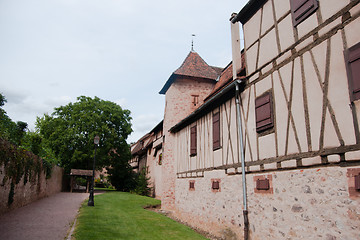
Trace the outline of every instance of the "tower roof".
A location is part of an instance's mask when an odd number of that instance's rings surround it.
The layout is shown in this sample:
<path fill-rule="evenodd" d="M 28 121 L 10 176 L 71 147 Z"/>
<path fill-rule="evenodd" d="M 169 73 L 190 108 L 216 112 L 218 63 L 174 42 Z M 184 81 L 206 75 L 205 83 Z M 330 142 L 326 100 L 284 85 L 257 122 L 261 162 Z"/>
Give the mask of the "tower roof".
<path fill-rule="evenodd" d="M 180 67 L 175 71 L 174 71 L 165 84 L 159 93 L 161 94 L 165 94 L 171 85 L 176 79 L 176 77 L 181 76 L 186 76 L 190 77 L 201 78 L 211 80 L 216 80 L 219 75 L 219 68 L 210 66 L 201 58 L 199 54 L 194 51 L 190 51 L 190 52 L 185 59 Z"/>

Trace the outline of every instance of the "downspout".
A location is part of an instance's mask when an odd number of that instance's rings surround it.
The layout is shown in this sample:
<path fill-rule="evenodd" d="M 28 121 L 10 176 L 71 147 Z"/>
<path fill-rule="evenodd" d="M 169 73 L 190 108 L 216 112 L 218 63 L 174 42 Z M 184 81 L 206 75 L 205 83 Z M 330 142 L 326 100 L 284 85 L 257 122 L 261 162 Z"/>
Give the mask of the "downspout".
<path fill-rule="evenodd" d="M 235 97 L 237 117 L 238 129 L 238 135 L 240 139 L 240 152 L 242 171 L 242 176 L 243 198 L 243 205 L 244 227 L 244 239 L 247 240 L 249 239 L 249 223 L 248 219 L 247 196 L 246 181 L 245 162 L 244 151 L 243 136 L 241 115 L 240 106 L 240 89 L 239 85 L 242 81 L 237 80 L 237 75 L 241 70 L 242 64 L 240 40 L 239 23 L 233 19 L 236 19 L 237 15 L 236 13 L 232 13 L 230 20 L 231 29 L 232 51 L 233 74 L 233 78 L 235 83 L 235 88 L 236 92 Z"/>
<path fill-rule="evenodd" d="M 242 122 L 241 118 L 240 105 L 240 91 L 239 82 L 235 80 L 236 96 L 236 100 L 235 98 L 236 104 L 237 117 L 238 125 L 238 133 L 240 140 L 240 153 L 241 159 L 242 173 L 242 177 L 243 197 L 243 206 L 244 226 L 244 240 L 248 240 L 249 236 L 249 223 L 248 218 L 247 197 L 246 178 L 245 165 L 244 148 L 243 139 Z"/>

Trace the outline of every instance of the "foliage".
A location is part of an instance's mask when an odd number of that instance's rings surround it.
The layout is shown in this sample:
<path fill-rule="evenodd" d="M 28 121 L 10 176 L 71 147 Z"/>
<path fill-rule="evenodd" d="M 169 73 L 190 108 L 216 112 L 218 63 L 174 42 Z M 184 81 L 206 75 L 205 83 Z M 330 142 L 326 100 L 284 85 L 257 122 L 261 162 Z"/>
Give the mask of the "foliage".
<path fill-rule="evenodd" d="M 3 185 L 8 181 L 10 181 L 10 190 L 8 198 L 8 202 L 9 206 L 13 202 L 15 193 L 15 187 L 23 177 L 24 185 L 29 181 L 34 182 L 36 181 L 36 176 L 40 177 L 41 171 L 44 171 L 47 179 L 51 176 L 54 160 L 50 161 L 54 157 L 49 157 L 49 151 L 40 144 L 42 140 L 40 135 L 36 133 L 27 132 L 27 128 L 28 124 L 22 121 L 14 122 L 7 116 L 6 111 L 0 108 L 0 166 L 4 166 L 4 177 L 1 184 Z M 7 101 L 5 97 L 0 93 L 0 107 L 4 106 Z M 43 155 L 43 158 L 38 157 Z"/>
<path fill-rule="evenodd" d="M 48 147 L 40 134 L 36 132 L 27 132 L 23 138 L 21 147 L 27 150 L 32 152 L 42 158 L 44 164 L 48 166 L 55 165 L 59 164 L 59 160 L 55 157 L 55 155 L 52 150 Z"/>
<path fill-rule="evenodd" d="M 128 147 L 125 140 L 132 131 L 130 120 L 130 111 L 122 108 L 113 102 L 102 100 L 96 97 L 94 98 L 79 96 L 76 103 L 69 103 L 68 105 L 55 108 L 54 112 L 50 115 L 45 114 L 42 118 L 38 118 L 36 126 L 46 144 L 60 161 L 62 167 L 64 167 L 66 172 L 70 172 L 71 168 L 82 169 L 92 169 L 92 161 L 94 157 L 94 145 L 93 140 L 96 135 L 100 135 L 100 142 L 96 156 L 96 164 L 98 169 L 110 165 L 109 152 L 114 149 L 121 154 L 124 150 L 124 146 Z"/>
<path fill-rule="evenodd" d="M 15 144 L 19 145 L 19 143 L 27 127 L 27 123 L 21 122 L 16 123 L 11 120 L 4 109 L 0 108 L 0 137 L 9 141 Z M 4 106 L 7 101 L 4 95 L 0 94 L 0 107 Z"/>
<path fill-rule="evenodd" d="M 206 239 L 190 228 L 160 214 L 144 209 L 143 206 L 155 205 L 159 205 L 161 201 L 151 198 L 127 193 L 110 191 L 104 194 L 96 195 L 94 201 L 96 207 L 88 207 L 86 202 L 83 203 L 77 222 L 74 238 L 78 240 L 113 239 L 132 239 L 145 240 L 149 239 L 170 240 L 188 240 Z"/>
<path fill-rule="evenodd" d="M 143 168 L 139 174 L 137 175 L 136 182 L 136 186 L 134 190 L 134 193 L 145 196 L 150 196 L 151 190 L 150 186 L 149 188 L 149 183 L 150 177 L 148 177 L 146 173 L 147 173 L 147 168 Z"/>
<path fill-rule="evenodd" d="M 11 184 L 11 188 L 9 194 L 8 202 L 9 206 L 13 201 L 15 185 L 19 184 L 22 177 L 25 185 L 29 181 L 34 183 L 39 177 L 43 170 L 48 178 L 51 174 L 52 166 L 48 166 L 36 155 L 31 152 L 24 149 L 18 147 L 5 140 L 0 138 L 0 166 L 4 166 L 4 177 L 1 183 L 3 186 L 9 180 Z"/>
<path fill-rule="evenodd" d="M 129 165 L 128 160 L 131 156 L 130 149 L 128 146 L 123 150 L 122 154 L 117 154 L 117 153 L 113 151 L 110 153 L 111 157 L 111 163 L 110 167 L 107 168 L 107 172 L 109 173 L 109 177 L 108 178 L 111 184 L 119 191 L 123 191 L 127 192 L 133 190 L 136 186 L 136 175 L 133 171 L 131 166 Z"/>

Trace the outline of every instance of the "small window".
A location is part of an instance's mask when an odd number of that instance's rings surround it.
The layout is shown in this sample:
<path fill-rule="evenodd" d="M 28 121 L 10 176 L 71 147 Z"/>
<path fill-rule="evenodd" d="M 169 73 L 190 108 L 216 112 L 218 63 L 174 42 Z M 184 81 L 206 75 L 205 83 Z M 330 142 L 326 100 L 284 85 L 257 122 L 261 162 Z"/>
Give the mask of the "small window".
<path fill-rule="evenodd" d="M 270 186 L 269 183 L 269 179 L 268 179 L 264 178 L 266 179 L 257 179 L 256 184 L 256 189 L 259 190 L 269 190 Z"/>
<path fill-rule="evenodd" d="M 273 117 L 272 96 L 271 92 L 267 92 L 261 96 L 257 98 L 256 97 L 255 103 L 256 123 L 256 129 L 258 133 L 269 129 L 273 128 L 274 124 Z"/>
<path fill-rule="evenodd" d="M 351 101 L 354 101 L 360 99 L 360 43 L 357 43 L 357 44 L 350 48 L 346 50 L 345 51 L 345 58 L 347 70 L 349 86 L 350 94 Z"/>
<path fill-rule="evenodd" d="M 211 188 L 212 192 L 220 192 L 220 184 L 221 180 L 219 179 L 211 179 L 211 184 L 212 182 Z"/>
<path fill-rule="evenodd" d="M 197 153 L 197 129 L 196 125 L 192 127 L 191 128 L 191 133 L 190 146 L 191 150 L 190 148 L 190 154 L 191 156 L 195 156 Z"/>
<path fill-rule="evenodd" d="M 291 6 L 292 19 L 293 21 L 294 27 L 295 27 L 300 23 L 310 16 L 313 13 L 317 10 L 318 6 L 318 0 L 290 0 Z"/>
<path fill-rule="evenodd" d="M 162 153 L 160 153 L 159 156 L 158 161 L 158 165 L 162 165 Z"/>
<path fill-rule="evenodd" d="M 192 102 L 193 106 L 197 106 L 199 102 L 199 95 L 191 95 L 192 97 Z"/>
<path fill-rule="evenodd" d="M 360 174 L 358 175 L 356 175 L 355 178 L 355 189 L 356 191 L 360 191 Z"/>
<path fill-rule="evenodd" d="M 220 113 L 218 112 L 213 115 L 213 150 L 219 149 L 220 147 Z"/>
<path fill-rule="evenodd" d="M 219 183 L 218 181 L 213 181 L 212 184 L 212 189 L 217 190 L 220 188 Z"/>
<path fill-rule="evenodd" d="M 189 183 L 189 190 L 190 190 L 194 191 L 195 189 L 195 181 L 194 180 L 190 180 Z"/>

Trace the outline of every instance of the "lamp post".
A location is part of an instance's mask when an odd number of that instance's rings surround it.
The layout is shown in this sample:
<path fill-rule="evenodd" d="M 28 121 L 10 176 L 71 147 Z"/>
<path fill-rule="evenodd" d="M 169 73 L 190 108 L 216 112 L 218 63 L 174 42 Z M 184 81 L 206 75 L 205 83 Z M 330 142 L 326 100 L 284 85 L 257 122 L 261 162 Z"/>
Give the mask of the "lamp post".
<path fill-rule="evenodd" d="M 90 193 L 88 202 L 88 206 L 94 206 L 94 185 L 95 169 L 96 154 L 96 150 L 99 143 L 99 139 L 100 139 L 98 135 L 96 135 L 94 139 L 95 151 L 94 155 L 93 168 L 92 180 L 90 189 Z"/>

